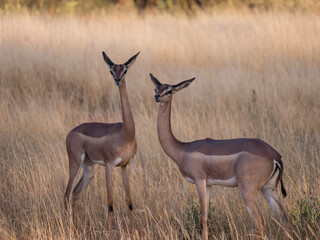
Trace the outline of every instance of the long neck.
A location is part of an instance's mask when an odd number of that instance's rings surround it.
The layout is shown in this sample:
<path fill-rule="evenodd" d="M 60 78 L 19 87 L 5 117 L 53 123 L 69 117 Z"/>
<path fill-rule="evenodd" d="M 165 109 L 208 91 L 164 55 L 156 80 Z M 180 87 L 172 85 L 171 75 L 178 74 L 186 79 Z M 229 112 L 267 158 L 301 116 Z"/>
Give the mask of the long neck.
<path fill-rule="evenodd" d="M 171 125 L 171 107 L 172 97 L 171 100 L 167 103 L 161 103 L 159 109 L 157 121 L 157 125 L 158 137 L 161 145 L 166 154 L 171 158 L 179 165 L 180 163 L 180 155 L 182 151 L 183 145 L 183 143 L 176 139 L 172 132 Z"/>
<path fill-rule="evenodd" d="M 127 94 L 126 87 L 126 85 L 125 78 L 122 83 L 119 87 L 120 96 L 121 102 L 122 113 L 123 123 L 122 133 L 127 140 L 131 140 L 134 139 L 135 135 L 135 126 L 130 108 L 130 106 Z"/>

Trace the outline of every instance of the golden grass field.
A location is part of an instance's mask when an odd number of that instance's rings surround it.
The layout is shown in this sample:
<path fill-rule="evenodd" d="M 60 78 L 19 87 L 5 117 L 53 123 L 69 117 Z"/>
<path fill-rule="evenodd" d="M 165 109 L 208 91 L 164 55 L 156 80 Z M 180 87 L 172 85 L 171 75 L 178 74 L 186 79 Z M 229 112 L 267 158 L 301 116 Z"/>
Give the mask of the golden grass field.
<path fill-rule="evenodd" d="M 195 187 L 183 178 L 174 162 L 165 155 L 158 141 L 156 129 L 156 118 L 159 105 L 153 101 L 154 88 L 148 75 L 151 71 L 160 81 L 174 84 L 192 77 L 197 78 L 189 87 L 174 96 L 172 114 L 173 131 L 179 140 L 188 141 L 209 137 L 218 139 L 244 137 L 258 137 L 271 144 L 282 154 L 284 161 L 284 182 L 289 196 L 282 200 L 290 218 L 292 239 L 317 239 L 320 230 L 320 16 L 315 14 L 289 13 L 238 13 L 230 12 L 196 15 L 191 17 L 160 14 L 140 16 L 115 12 L 96 16 L 79 16 L 69 15 L 53 17 L 39 15 L 4 13 L 0 15 L 0 223 L 0 239 L 71 239 L 75 237 L 69 227 L 63 204 L 63 197 L 68 179 L 68 160 L 64 141 L 70 129 L 83 122 L 91 121 L 112 122 L 121 121 L 121 114 L 119 94 L 100 52 L 105 51 L 114 62 L 122 63 L 137 52 L 141 53 L 127 75 L 127 89 L 136 126 L 138 151 L 130 166 L 130 176 L 136 228 L 134 234 L 130 230 L 130 224 L 122 186 L 120 168 L 114 170 L 114 195 L 115 223 L 111 231 L 106 230 L 107 198 L 103 166 L 99 168 L 93 181 L 80 198 L 79 212 L 82 222 L 78 239 L 200 239 L 201 233 L 200 228 L 198 198 Z M 240 196 L 238 188 L 217 187 L 213 187 L 208 225 L 210 239 L 248 239 L 254 234 L 251 219 Z M 271 239 L 281 239 L 283 235 L 274 215 L 264 199 L 260 198 L 263 214 L 267 222 L 266 235 Z"/>

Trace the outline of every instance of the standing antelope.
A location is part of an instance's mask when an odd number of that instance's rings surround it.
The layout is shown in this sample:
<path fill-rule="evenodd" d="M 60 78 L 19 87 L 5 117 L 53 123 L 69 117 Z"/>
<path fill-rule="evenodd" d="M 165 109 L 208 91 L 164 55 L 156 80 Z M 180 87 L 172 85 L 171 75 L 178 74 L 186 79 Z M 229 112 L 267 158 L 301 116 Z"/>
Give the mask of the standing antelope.
<path fill-rule="evenodd" d="M 218 185 L 230 187 L 239 187 L 242 198 L 253 221 L 257 232 L 259 236 L 263 236 L 265 224 L 258 206 L 258 191 L 260 190 L 278 218 L 283 228 L 287 231 L 289 226 L 286 214 L 279 200 L 277 192 L 277 185 L 280 179 L 282 195 L 286 196 L 286 191 L 283 186 L 282 177 L 283 169 L 283 165 L 280 154 L 273 148 L 262 140 L 249 138 L 222 140 L 216 140 L 208 138 L 191 142 L 181 142 L 175 138 L 172 132 L 170 119 L 172 98 L 174 93 L 188 86 L 195 78 L 184 81 L 176 85 L 162 84 L 150 73 L 151 80 L 155 86 L 155 101 L 160 103 L 157 121 L 157 130 L 160 143 L 166 154 L 177 164 L 182 175 L 190 182 L 195 184 L 199 195 L 201 213 L 202 233 L 202 239 L 208 239 L 207 219 L 211 188 L 212 185 Z"/>
<path fill-rule="evenodd" d="M 80 192 L 88 186 L 94 176 L 97 165 L 105 166 L 105 174 L 108 198 L 108 219 L 110 224 L 112 219 L 113 205 L 112 182 L 112 169 L 121 165 L 123 183 L 126 197 L 126 202 L 130 211 L 130 220 L 133 225 L 132 209 L 133 210 L 130 193 L 128 170 L 129 161 L 135 154 L 137 150 L 137 146 L 135 136 L 135 127 L 126 90 L 126 83 L 125 78 L 127 71 L 134 62 L 139 53 L 130 58 L 125 64 L 114 64 L 104 52 L 102 52 L 104 60 L 110 68 L 110 72 L 116 84 L 119 88 L 122 111 L 123 123 L 102 123 L 96 122 L 84 123 L 76 127 L 70 131 L 66 139 L 66 145 L 69 161 L 69 181 L 64 198 L 67 211 L 72 214 L 75 226 L 77 226 L 77 204 Z M 83 175 L 77 185 L 77 180 L 82 167 L 83 169 Z"/>

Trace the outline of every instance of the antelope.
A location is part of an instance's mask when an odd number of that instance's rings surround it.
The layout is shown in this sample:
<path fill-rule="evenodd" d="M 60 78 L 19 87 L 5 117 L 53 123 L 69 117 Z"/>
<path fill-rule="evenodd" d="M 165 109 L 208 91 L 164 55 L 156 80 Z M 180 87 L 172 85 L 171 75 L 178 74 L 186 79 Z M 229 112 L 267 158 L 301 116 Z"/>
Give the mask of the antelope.
<path fill-rule="evenodd" d="M 130 193 L 128 169 L 129 163 L 136 153 L 137 149 L 137 145 L 135 135 L 135 126 L 130 107 L 126 89 L 126 81 L 125 79 L 127 71 L 134 62 L 140 52 L 133 56 L 125 64 L 114 64 L 106 54 L 102 52 L 103 58 L 110 69 L 110 72 L 114 80 L 115 85 L 119 87 L 123 122 L 115 123 L 106 123 L 94 122 L 84 123 L 71 130 L 67 136 L 66 141 L 66 145 L 69 161 L 69 181 L 64 197 L 66 210 L 70 215 L 75 226 L 77 229 L 77 204 L 81 191 L 86 188 L 93 178 L 98 165 L 105 166 L 105 177 L 107 189 L 108 205 L 108 223 L 112 221 L 113 206 L 112 177 L 112 170 L 116 167 L 121 167 L 122 177 L 126 198 L 126 202 L 130 212 L 130 220 L 133 225 L 133 218 L 132 213 L 133 207 Z M 83 174 L 79 182 L 77 183 L 82 168 Z"/>
<path fill-rule="evenodd" d="M 160 103 L 157 119 L 157 129 L 159 141 L 164 151 L 178 166 L 180 171 L 184 178 L 191 183 L 195 184 L 199 197 L 202 228 L 202 239 L 207 240 L 208 236 L 207 219 L 211 189 L 212 185 L 217 185 L 229 187 L 239 187 L 242 198 L 252 219 L 258 236 L 262 238 L 265 225 L 264 220 L 258 206 L 258 192 L 260 190 L 277 217 L 284 230 L 288 232 L 289 225 L 287 216 L 277 194 L 277 185 L 280 180 L 282 195 L 286 197 L 286 191 L 284 187 L 282 178 L 283 170 L 283 163 L 280 154 L 273 148 L 265 142 L 259 139 L 253 138 L 249 138 L 218 140 L 208 138 L 191 142 L 182 142 L 176 139 L 172 132 L 170 119 L 173 94 L 188 86 L 193 82 L 195 78 L 181 82 L 175 85 L 163 84 L 150 73 L 151 80 L 155 87 L 155 101 Z"/>

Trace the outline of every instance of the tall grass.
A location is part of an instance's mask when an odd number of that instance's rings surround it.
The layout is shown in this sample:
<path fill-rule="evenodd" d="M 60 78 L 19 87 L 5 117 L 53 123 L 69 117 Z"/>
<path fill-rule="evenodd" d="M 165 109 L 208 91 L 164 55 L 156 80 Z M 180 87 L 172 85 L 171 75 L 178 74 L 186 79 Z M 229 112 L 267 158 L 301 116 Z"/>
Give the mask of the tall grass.
<path fill-rule="evenodd" d="M 208 0 L 128 0 L 50 0 L 0 0 L 0 10 L 20 12 L 27 10 L 35 13 L 46 12 L 52 15 L 64 13 L 87 13 L 93 11 L 106 11 L 108 12 L 118 8 L 130 10 L 137 9 L 141 11 L 147 10 L 148 11 L 152 10 L 173 13 L 182 12 L 190 14 L 194 11 L 199 10 L 210 11 L 214 9 L 244 9 L 256 11 L 280 11 L 284 10 L 310 12 L 310 11 L 319 13 L 320 9 L 320 4 L 318 0 Z"/>
<path fill-rule="evenodd" d="M 316 15 L 280 13 L 248 14 L 217 13 L 210 15 L 201 15 L 191 18 L 165 15 L 143 16 L 117 14 L 86 17 L 64 16 L 53 18 L 44 16 L 5 14 L 0 15 L 0 227 L 0 235 L 5 239 L 63 239 L 74 238 L 73 233 L 68 227 L 63 205 L 63 196 L 68 178 L 68 162 L 65 146 L 65 138 L 69 130 L 82 122 L 91 121 L 113 122 L 121 120 L 119 93 L 102 59 L 101 50 L 105 51 L 116 64 L 124 61 L 141 49 L 139 57 L 127 74 L 127 88 L 137 132 L 138 151 L 131 163 L 131 184 L 137 232 L 131 233 L 119 169 L 114 170 L 115 223 L 111 232 L 106 229 L 106 203 L 107 199 L 103 167 L 99 169 L 88 190 L 81 195 L 79 211 L 82 221 L 79 239 L 195 239 L 200 237 L 199 212 L 195 187 L 183 179 L 174 163 L 165 155 L 158 142 L 156 130 L 156 119 L 158 104 L 153 101 L 154 91 L 147 73 L 152 72 L 162 81 L 172 84 L 195 76 L 196 80 L 189 88 L 176 94 L 173 101 L 172 123 L 174 133 L 178 139 L 186 141 L 209 137 L 215 138 L 258 137 L 268 142 L 283 155 L 285 172 L 284 180 L 289 196 L 282 201 L 290 217 L 291 235 L 294 239 L 316 239 L 320 229 L 319 205 L 320 165 L 320 17 Z M 236 188 L 217 187 L 213 188 L 209 226 L 211 239 L 248 239 L 253 233 L 251 220 Z M 267 222 L 266 234 L 273 239 L 282 238 L 281 230 L 272 212 L 263 199 L 260 199 L 263 213 Z"/>

